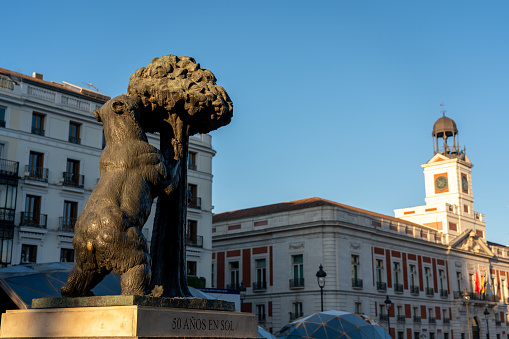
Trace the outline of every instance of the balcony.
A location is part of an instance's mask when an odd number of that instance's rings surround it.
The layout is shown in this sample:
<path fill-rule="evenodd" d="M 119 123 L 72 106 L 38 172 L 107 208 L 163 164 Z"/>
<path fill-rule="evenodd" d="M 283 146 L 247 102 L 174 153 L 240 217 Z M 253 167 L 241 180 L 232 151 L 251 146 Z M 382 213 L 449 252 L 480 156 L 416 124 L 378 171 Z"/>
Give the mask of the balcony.
<path fill-rule="evenodd" d="M 266 314 L 264 313 L 260 314 L 257 314 L 258 322 L 260 323 L 264 323 L 266 320 Z"/>
<path fill-rule="evenodd" d="M 304 286 L 304 278 L 298 278 L 296 279 L 290 279 L 289 282 L 289 287 L 290 289 L 299 288 L 303 288 Z"/>
<path fill-rule="evenodd" d="M 376 283 L 377 287 L 377 291 L 382 292 L 386 292 L 387 290 L 387 284 L 384 282 L 378 282 Z"/>
<path fill-rule="evenodd" d="M 462 299 L 462 292 L 458 291 L 453 291 L 453 298 L 456 299 Z"/>
<path fill-rule="evenodd" d="M 48 183 L 48 169 L 46 168 L 35 166 L 26 165 L 25 168 L 25 179 L 39 181 Z"/>
<path fill-rule="evenodd" d="M 15 216 L 15 209 L 1 208 L 0 209 L 0 221 L 4 223 L 2 224 L 14 224 Z"/>
<path fill-rule="evenodd" d="M 195 235 L 188 235 L 187 240 L 187 245 L 189 246 L 201 248 L 203 247 L 203 236 Z"/>
<path fill-rule="evenodd" d="M 362 289 L 363 287 L 363 281 L 362 279 L 352 278 L 352 287 L 356 289 Z"/>
<path fill-rule="evenodd" d="M 201 209 L 201 198 L 199 197 L 188 197 L 188 207 L 191 208 L 197 209 Z"/>
<path fill-rule="evenodd" d="M 397 322 L 402 323 L 404 323 L 406 320 L 405 316 L 403 315 L 397 315 Z"/>
<path fill-rule="evenodd" d="M 43 214 L 34 213 L 28 212 L 21 212 L 20 226 L 26 226 L 42 228 L 47 228 L 47 215 Z"/>
<path fill-rule="evenodd" d="M 299 318 L 303 317 L 303 313 L 302 312 L 298 313 L 289 312 L 290 316 L 290 321 L 293 321 Z"/>
<path fill-rule="evenodd" d="M 230 284 L 227 284 L 226 287 L 227 289 L 238 290 L 240 289 L 240 284 L 238 283 L 234 283 Z"/>
<path fill-rule="evenodd" d="M 395 283 L 393 286 L 394 292 L 397 293 L 403 293 L 403 284 L 399 284 Z"/>
<path fill-rule="evenodd" d="M 267 289 L 267 285 L 266 281 L 261 281 L 259 282 L 253 282 L 252 287 L 254 292 L 255 291 L 263 291 Z"/>
<path fill-rule="evenodd" d="M 83 188 L 84 186 L 84 175 L 77 174 L 70 172 L 63 172 L 63 185 L 72 187 Z"/>
<path fill-rule="evenodd" d="M 18 175 L 19 163 L 15 161 L 11 161 L 6 159 L 0 159 L 0 175 L 15 177 L 19 176 Z"/>
<path fill-rule="evenodd" d="M 497 295 L 485 295 L 485 300 L 489 302 L 497 302 L 497 304 L 500 300 L 499 296 Z"/>
<path fill-rule="evenodd" d="M 501 326 L 501 321 L 499 320 L 495 320 L 496 327 L 497 326 Z"/>
<path fill-rule="evenodd" d="M 81 139 L 78 137 L 73 136 L 69 136 L 68 139 L 69 142 L 76 144 L 81 144 Z"/>
<path fill-rule="evenodd" d="M 77 218 L 67 217 L 59 217 L 59 229 L 60 231 L 69 232 L 74 232 L 74 229 Z"/>
<path fill-rule="evenodd" d="M 444 318 L 443 320 L 443 324 L 450 324 L 450 319 L 448 318 Z"/>
<path fill-rule="evenodd" d="M 388 315 L 384 314 L 380 314 L 379 319 L 381 321 L 388 321 L 389 318 Z"/>
<path fill-rule="evenodd" d="M 32 127 L 31 132 L 33 134 L 43 136 L 45 135 L 45 131 L 44 129 L 36 128 Z"/>
<path fill-rule="evenodd" d="M 440 297 L 444 298 L 448 298 L 448 291 L 446 290 L 441 289 L 440 292 Z"/>
<path fill-rule="evenodd" d="M 416 323 L 421 323 L 421 317 L 419 316 L 414 316 L 413 318 L 413 322 Z"/>
<path fill-rule="evenodd" d="M 413 295 L 419 295 L 419 286 L 410 286 L 410 293 Z"/>
<path fill-rule="evenodd" d="M 429 317 L 428 319 L 428 323 L 432 324 L 436 324 L 436 318 L 432 317 Z"/>
<path fill-rule="evenodd" d="M 425 292 L 426 296 L 434 296 L 434 289 L 432 288 L 426 287 Z"/>

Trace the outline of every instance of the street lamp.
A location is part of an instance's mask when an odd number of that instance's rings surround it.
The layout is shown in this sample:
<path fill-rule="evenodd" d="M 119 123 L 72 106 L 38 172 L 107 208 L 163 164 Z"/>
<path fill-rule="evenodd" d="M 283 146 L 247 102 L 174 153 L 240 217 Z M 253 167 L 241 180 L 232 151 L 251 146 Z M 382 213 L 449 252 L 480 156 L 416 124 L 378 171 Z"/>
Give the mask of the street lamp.
<path fill-rule="evenodd" d="M 469 311 L 469 307 L 470 295 L 466 288 L 465 288 L 463 293 L 462 295 L 465 302 L 467 313 L 467 327 L 469 338 L 470 339 L 471 339 L 470 324 Z"/>
<path fill-rule="evenodd" d="M 488 317 L 490 313 L 489 312 L 486 308 L 483 314 L 485 315 L 487 330 L 487 339 L 489 339 L 489 322 Z"/>
<path fill-rule="evenodd" d="M 239 289 L 240 293 L 240 310 L 242 313 L 243 300 L 245 299 L 246 295 L 246 287 L 242 280 Z"/>
<path fill-rule="evenodd" d="M 319 269 L 316 274 L 319 288 L 320 286 L 321 294 L 321 312 L 323 312 L 323 289 L 325 285 L 325 281 L 326 273 L 323 269 L 322 263 L 321 265 L 320 263 Z"/>
<path fill-rule="evenodd" d="M 390 329 L 390 309 L 392 302 L 389 298 L 388 294 L 385 301 L 384 301 L 386 308 L 387 312 L 388 330 L 390 336 L 391 336 Z"/>

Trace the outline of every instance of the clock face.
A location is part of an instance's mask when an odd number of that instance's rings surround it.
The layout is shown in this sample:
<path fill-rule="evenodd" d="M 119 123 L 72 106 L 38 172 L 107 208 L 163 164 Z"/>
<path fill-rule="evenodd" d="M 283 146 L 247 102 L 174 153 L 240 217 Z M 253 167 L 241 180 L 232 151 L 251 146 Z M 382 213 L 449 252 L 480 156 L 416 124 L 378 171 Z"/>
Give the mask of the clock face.
<path fill-rule="evenodd" d="M 462 187 L 464 191 L 468 191 L 468 182 L 467 178 L 463 176 L 462 179 Z"/>
<path fill-rule="evenodd" d="M 435 183 L 435 187 L 438 191 L 442 191 L 446 189 L 448 185 L 448 181 L 446 177 L 444 176 L 440 176 L 436 178 Z"/>

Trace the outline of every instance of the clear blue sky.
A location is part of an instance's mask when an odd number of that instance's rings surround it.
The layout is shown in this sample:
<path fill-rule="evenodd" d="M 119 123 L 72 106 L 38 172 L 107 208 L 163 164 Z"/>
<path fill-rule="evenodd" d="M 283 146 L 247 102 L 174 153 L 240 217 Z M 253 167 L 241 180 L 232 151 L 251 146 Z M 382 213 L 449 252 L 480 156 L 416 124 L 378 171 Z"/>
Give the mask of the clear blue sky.
<path fill-rule="evenodd" d="M 30 74 L 35 71 L 44 74 L 46 80 L 80 85 L 91 81 L 102 93 L 112 96 L 125 93 L 130 75 L 155 57 L 167 54 L 189 55 L 213 72 L 234 101 L 234 118 L 229 126 L 212 133 L 215 150 L 213 198 L 215 213 L 315 196 L 393 216 L 393 209 L 424 204 L 424 185 L 421 165 L 432 157 L 432 125 L 441 116 L 439 103 L 445 102 L 447 113 L 458 124 L 460 144 L 467 146 L 467 153 L 474 165 L 472 182 L 476 211 L 486 214 L 488 240 L 509 244 L 509 160 L 508 156 L 509 134 L 509 1 L 437 1 L 433 0 L 373 1 L 331 1 L 119 1 L 6 1 L 2 3 L 2 49 L 0 67 Z"/>

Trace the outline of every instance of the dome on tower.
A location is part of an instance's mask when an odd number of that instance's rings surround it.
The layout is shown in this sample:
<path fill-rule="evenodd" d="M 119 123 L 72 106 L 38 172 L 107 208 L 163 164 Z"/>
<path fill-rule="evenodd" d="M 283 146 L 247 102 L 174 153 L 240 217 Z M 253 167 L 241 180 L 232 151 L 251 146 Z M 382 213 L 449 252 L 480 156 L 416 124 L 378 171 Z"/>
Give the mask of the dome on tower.
<path fill-rule="evenodd" d="M 458 130 L 456 124 L 453 120 L 449 118 L 444 115 L 444 116 L 438 119 L 435 123 L 433 127 L 433 133 L 432 131 L 433 136 L 440 137 L 445 137 L 443 136 L 449 137 L 454 135 L 458 133 Z"/>

